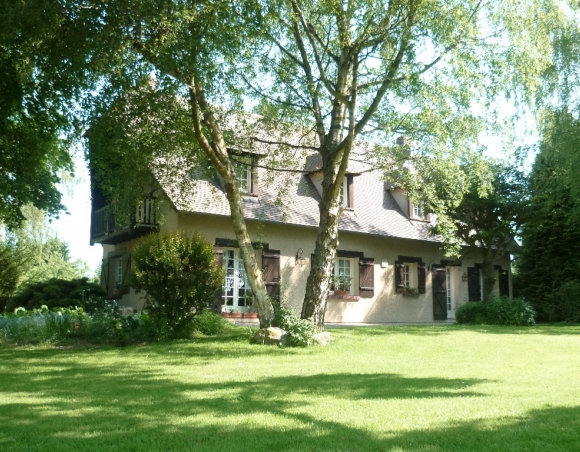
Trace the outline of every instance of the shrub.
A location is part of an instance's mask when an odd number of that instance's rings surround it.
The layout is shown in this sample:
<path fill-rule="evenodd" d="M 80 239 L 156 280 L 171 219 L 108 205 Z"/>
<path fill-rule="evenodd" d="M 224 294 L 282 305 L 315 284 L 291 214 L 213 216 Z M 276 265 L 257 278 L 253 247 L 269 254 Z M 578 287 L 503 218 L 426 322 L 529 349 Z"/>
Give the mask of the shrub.
<path fill-rule="evenodd" d="M 287 331 L 289 336 L 288 341 L 290 346 L 300 346 L 304 347 L 312 345 L 314 341 L 315 328 L 313 323 L 309 320 L 305 319 L 301 319 L 297 316 L 292 308 L 281 302 L 280 305 L 275 305 L 274 325 L 279 327 Z"/>
<path fill-rule="evenodd" d="M 215 301 L 216 292 L 222 287 L 223 271 L 215 262 L 213 247 L 199 235 L 188 236 L 177 234 L 173 235 L 152 235 L 141 244 L 134 253 L 133 260 L 135 267 L 132 285 L 139 291 L 146 291 L 146 303 L 145 308 L 155 329 L 158 338 L 169 338 L 185 337 L 191 332 L 193 319 L 196 313 L 201 313 Z"/>
<path fill-rule="evenodd" d="M 58 307 L 64 308 L 77 307 L 82 307 L 85 311 L 90 313 L 100 309 L 107 309 L 109 303 L 106 299 L 106 292 L 99 285 L 89 282 L 88 278 L 82 278 L 71 280 L 66 280 L 55 278 L 45 281 L 39 282 L 28 285 L 16 295 L 10 299 L 6 307 L 7 311 L 11 311 L 18 307 L 23 307 L 29 310 L 37 309 L 44 305 L 50 309 Z"/>
<path fill-rule="evenodd" d="M 527 326 L 535 324 L 535 312 L 531 305 L 522 299 L 510 299 L 506 297 L 496 297 L 491 303 L 477 302 L 468 302 L 456 309 L 456 322 L 463 324 L 478 324 L 501 325 Z"/>
<path fill-rule="evenodd" d="M 214 312 L 205 311 L 195 316 L 192 325 L 194 330 L 199 332 L 207 336 L 212 336 L 220 334 L 224 332 L 229 324 L 224 320 L 220 314 L 212 313 Z"/>

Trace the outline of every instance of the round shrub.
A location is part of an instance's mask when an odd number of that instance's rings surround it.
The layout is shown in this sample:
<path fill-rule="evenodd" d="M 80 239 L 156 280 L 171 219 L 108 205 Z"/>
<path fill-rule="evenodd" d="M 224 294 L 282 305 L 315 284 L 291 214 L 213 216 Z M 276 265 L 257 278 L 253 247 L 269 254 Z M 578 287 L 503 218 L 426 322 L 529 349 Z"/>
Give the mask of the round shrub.
<path fill-rule="evenodd" d="M 506 297 L 496 297 L 491 303 L 477 302 L 468 302 L 456 309 L 456 321 L 461 324 L 477 324 L 500 325 L 529 326 L 535 324 L 535 312 L 532 306 L 523 299 L 510 299 Z"/>
<path fill-rule="evenodd" d="M 145 308 L 157 332 L 157 338 L 169 338 L 185 337 L 191 332 L 193 319 L 196 313 L 201 313 L 215 301 L 217 291 L 222 287 L 223 271 L 215 262 L 213 247 L 198 234 L 191 236 L 180 234 L 173 235 L 153 235 L 147 238 L 136 250 L 133 256 L 134 270 L 132 285 L 136 290 L 145 292 L 146 302 Z"/>
<path fill-rule="evenodd" d="M 39 282 L 28 285 L 16 295 L 9 300 L 6 307 L 6 311 L 12 311 L 18 307 L 23 307 L 29 310 L 37 309 L 44 305 L 50 309 L 58 307 L 66 308 L 73 307 L 81 307 L 87 312 L 93 312 L 99 309 L 104 309 L 108 303 L 106 299 L 106 292 L 97 284 L 89 282 L 88 278 L 83 278 L 68 280 L 53 278 L 46 281 Z"/>

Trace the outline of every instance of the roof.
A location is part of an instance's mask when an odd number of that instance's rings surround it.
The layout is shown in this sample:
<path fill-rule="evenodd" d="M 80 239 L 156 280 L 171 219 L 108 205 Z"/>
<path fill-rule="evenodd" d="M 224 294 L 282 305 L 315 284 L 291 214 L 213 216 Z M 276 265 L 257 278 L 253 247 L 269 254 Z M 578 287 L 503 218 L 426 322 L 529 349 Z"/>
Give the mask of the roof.
<path fill-rule="evenodd" d="M 344 210 L 339 226 L 339 231 L 344 231 L 396 238 L 437 242 L 437 238 L 428 233 L 428 223 L 410 220 L 399 207 L 380 171 L 374 170 L 365 161 L 352 159 L 349 163 L 348 172 L 353 174 L 354 210 Z M 245 219 L 310 227 L 318 227 L 320 195 L 313 181 L 312 174 L 320 167 L 315 163 L 319 160 L 310 153 L 300 158 L 299 165 L 304 169 L 299 172 L 282 172 L 258 167 L 259 196 L 243 196 Z M 158 176 L 162 188 L 178 211 L 224 216 L 230 216 L 230 208 L 218 176 L 197 171 L 188 172 L 182 168 L 180 177 L 191 178 L 190 188 L 184 190 L 184 184 L 175 183 Z"/>

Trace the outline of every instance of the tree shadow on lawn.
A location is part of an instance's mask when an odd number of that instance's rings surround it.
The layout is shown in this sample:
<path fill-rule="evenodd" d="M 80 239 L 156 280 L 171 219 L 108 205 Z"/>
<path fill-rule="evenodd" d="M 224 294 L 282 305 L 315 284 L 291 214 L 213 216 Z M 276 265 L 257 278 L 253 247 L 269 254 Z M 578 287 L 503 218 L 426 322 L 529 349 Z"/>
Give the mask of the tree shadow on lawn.
<path fill-rule="evenodd" d="M 348 327 L 337 329 L 330 329 L 331 334 L 346 332 L 350 335 L 357 336 L 377 336 L 400 335 L 404 334 L 416 336 L 433 336 L 449 334 L 462 331 L 486 334 L 515 335 L 580 335 L 580 325 L 554 325 L 542 324 L 528 327 L 512 326 L 478 325 L 468 325 L 452 324 L 450 325 L 428 325 L 406 326 L 384 326 L 362 327 Z"/>
<path fill-rule="evenodd" d="M 450 405 L 454 397 L 476 397 L 482 395 L 468 389 L 486 380 L 465 379 L 407 378 L 392 374 L 327 374 L 265 378 L 256 381 L 187 383 L 173 381 L 160 371 L 89 365 L 80 368 L 69 361 L 51 360 L 49 369 L 42 373 L 42 381 L 27 381 L 23 373 L 0 372 L 0 451 L 43 450 L 50 451 L 134 450 L 257 451 L 384 451 L 476 451 L 564 451 L 577 450 L 580 437 L 580 407 L 539 409 L 520 417 L 460 422 L 427 430 L 395 430 L 375 419 L 361 427 L 342 421 L 344 412 L 337 412 L 334 420 L 304 412 L 309 405 L 324 404 L 331 398 L 346 412 L 360 409 L 359 404 L 369 400 L 379 403 L 390 399 L 407 400 L 411 403 L 416 399 L 447 398 Z M 2 400 L 14 393 L 26 393 L 38 398 L 38 402 L 11 403 Z M 53 371 L 52 366 L 63 370 Z"/>
<path fill-rule="evenodd" d="M 390 399 L 407 400 L 437 398 L 477 397 L 482 395 L 470 389 L 485 380 L 467 379 L 409 378 L 393 374 L 341 374 L 295 375 L 262 378 L 255 381 L 203 381 L 203 371 L 192 365 L 192 373 L 200 383 L 177 381 L 164 371 L 156 358 L 149 369 L 144 365 L 129 367 L 83 363 L 82 355 L 76 359 L 45 358 L 46 368 L 37 373 L 31 372 L 22 352 L 6 360 L 0 376 L 0 450 L 107 450 L 115 443 L 115 450 L 192 450 L 242 450 L 240 438 L 247 442 L 249 450 L 264 450 L 254 444 L 278 450 L 343 450 L 340 439 L 346 432 L 350 446 L 358 446 L 358 437 L 377 446 L 381 444 L 372 434 L 306 414 L 299 414 L 306 406 L 320 404 L 330 400 L 342 407 L 358 409 L 356 404 L 367 400 L 379 403 Z M 268 419 L 281 419 L 299 427 L 270 429 Z M 207 427 L 192 424 L 193 418 L 200 419 L 212 418 Z M 237 417 L 220 427 L 214 419 Z M 244 420 L 248 417 L 263 419 L 248 426 Z M 10 396 L 19 401 L 9 401 Z"/>

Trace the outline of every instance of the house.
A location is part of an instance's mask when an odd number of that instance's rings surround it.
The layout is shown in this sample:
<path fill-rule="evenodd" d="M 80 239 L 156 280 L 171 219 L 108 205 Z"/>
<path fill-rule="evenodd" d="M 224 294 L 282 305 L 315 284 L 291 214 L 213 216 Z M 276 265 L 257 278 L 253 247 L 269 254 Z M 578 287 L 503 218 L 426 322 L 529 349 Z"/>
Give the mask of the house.
<path fill-rule="evenodd" d="M 351 323 L 360 322 L 386 323 L 443 321 L 454 318 L 456 308 L 469 300 L 481 298 L 481 257 L 477 251 L 467 249 L 460 261 L 450 261 L 440 250 L 441 243 L 427 231 L 433 219 L 418 205 L 412 205 L 404 190 L 385 183 L 382 175 L 362 159 L 350 161 L 342 189 L 343 211 L 334 273 L 350 277 L 346 294 L 330 293 L 325 318 L 327 322 Z M 132 224 L 117 224 L 113 207 L 107 204 L 94 180 L 91 242 L 103 244 L 103 282 L 111 298 L 116 298 L 120 306 L 140 310 L 144 299 L 128 286 L 132 251 L 144 235 L 156 231 L 200 232 L 215 247 L 216 257 L 227 270 L 220 302 L 224 311 L 248 311 L 250 292 L 229 216 L 229 205 L 217 175 L 203 173 L 177 165 L 179 174 L 170 180 L 161 175 L 157 177 L 158 190 L 137 205 Z M 255 244 L 256 255 L 263 269 L 268 293 L 300 309 L 315 243 L 322 175 L 319 160 L 310 154 L 296 159 L 300 172 L 280 172 L 260 165 L 260 154 L 238 153 L 239 177 L 248 227 Z M 508 296 L 511 292 L 510 259 L 507 254 L 497 267 L 498 277 L 496 292 Z M 193 184 L 188 191 L 175 182 L 175 177 L 189 179 Z"/>

